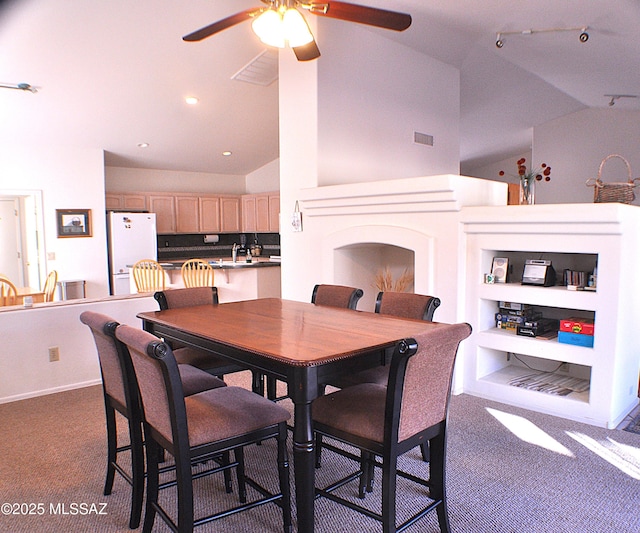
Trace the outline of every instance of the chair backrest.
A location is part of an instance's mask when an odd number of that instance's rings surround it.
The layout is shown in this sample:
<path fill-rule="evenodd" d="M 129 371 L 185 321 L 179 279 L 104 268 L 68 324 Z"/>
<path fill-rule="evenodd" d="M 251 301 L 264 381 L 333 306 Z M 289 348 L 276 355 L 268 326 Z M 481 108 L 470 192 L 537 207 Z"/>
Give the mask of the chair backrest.
<path fill-rule="evenodd" d="M 156 292 L 153 297 L 157 300 L 161 310 L 202 305 L 219 304 L 217 287 L 191 287 L 193 288 L 173 289 Z"/>
<path fill-rule="evenodd" d="M 115 331 L 119 324 L 112 318 L 106 315 L 91 311 L 85 311 L 80 316 L 80 321 L 89 327 L 93 335 L 98 355 L 102 377 L 104 392 L 119 403 L 121 407 L 126 408 L 130 404 L 125 390 L 126 374 L 127 370 L 124 366 L 118 353 L 117 342 L 115 338 Z"/>
<path fill-rule="evenodd" d="M 359 288 L 337 285 L 319 284 L 314 286 L 311 302 L 315 304 L 341 308 L 356 309 L 358 301 L 363 295 L 363 291 Z"/>
<path fill-rule="evenodd" d="M 385 439 L 400 442 L 445 420 L 447 415 L 454 364 L 460 342 L 471 334 L 471 326 L 465 322 L 457 324 L 439 324 L 434 328 L 412 339 L 405 339 L 398 344 L 391 361 L 387 391 L 387 414 L 394 414 L 385 418 Z"/>
<path fill-rule="evenodd" d="M 45 282 L 44 289 L 45 298 L 45 302 L 49 302 L 53 301 L 54 297 L 55 287 L 56 289 L 57 279 L 58 275 L 56 270 L 52 270 L 48 275 Z"/>
<path fill-rule="evenodd" d="M 191 259 L 184 262 L 181 269 L 182 278 L 185 286 L 189 288 L 192 287 L 212 287 L 214 284 L 214 269 L 210 264 L 199 259 Z"/>
<path fill-rule="evenodd" d="M 127 346 L 137 378 L 140 397 L 143 408 L 143 418 L 149 428 L 153 433 L 154 439 L 164 446 L 175 456 L 175 449 L 188 450 L 189 443 L 183 389 L 177 363 L 170 347 L 153 335 L 143 330 L 122 324 L 116 330 L 116 338 Z"/>
<path fill-rule="evenodd" d="M 9 279 L 4 277 L 0 277 L 0 306 L 5 306 L 16 305 L 17 295 L 17 288 Z"/>
<path fill-rule="evenodd" d="M 161 265 L 156 261 L 152 259 L 142 259 L 134 264 L 132 271 L 135 284 L 138 292 L 151 292 L 165 289 L 165 272 Z"/>
<path fill-rule="evenodd" d="M 380 314 L 389 315 L 405 318 L 411 318 L 432 321 L 435 310 L 441 303 L 440 299 L 436 297 L 412 293 L 390 292 L 381 292 L 378 293 L 375 306 L 375 312 Z"/>

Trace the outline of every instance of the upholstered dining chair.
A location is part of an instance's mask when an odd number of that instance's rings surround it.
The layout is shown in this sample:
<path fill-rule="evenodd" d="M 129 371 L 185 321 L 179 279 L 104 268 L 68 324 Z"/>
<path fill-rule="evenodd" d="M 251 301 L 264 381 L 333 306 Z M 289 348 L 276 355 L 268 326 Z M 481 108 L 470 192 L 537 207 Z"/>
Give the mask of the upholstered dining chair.
<path fill-rule="evenodd" d="M 115 331 L 119 324 L 109 316 L 91 311 L 85 311 L 80 316 L 81 322 L 89 327 L 93 336 L 97 351 L 101 371 L 106 418 L 107 440 L 107 471 L 103 494 L 108 495 L 112 492 L 116 472 L 120 474 L 132 487 L 129 527 L 134 529 L 139 526 L 143 502 L 144 482 L 144 460 L 141 407 L 130 356 L 115 337 Z M 184 394 L 188 395 L 219 387 L 224 387 L 226 383 L 205 372 L 188 365 L 179 365 L 179 372 Z M 129 445 L 118 446 L 116 412 L 121 414 L 127 421 L 129 434 Z M 118 461 L 117 455 L 126 451 L 130 452 L 131 460 L 130 470 L 125 469 Z"/>
<path fill-rule="evenodd" d="M 6 306 L 15 305 L 17 300 L 17 289 L 15 285 L 8 278 L 4 277 L 0 277 L 0 306 Z"/>
<path fill-rule="evenodd" d="M 160 310 L 179 308 L 202 305 L 217 305 L 219 301 L 217 287 L 191 287 L 185 288 L 170 289 L 156 292 L 154 296 L 159 305 Z M 245 370 L 247 369 L 224 358 L 209 352 L 188 346 L 181 347 L 174 344 L 174 355 L 179 364 L 189 364 L 205 371 L 222 379 L 224 375 Z M 256 379 L 254 375 L 254 383 Z"/>
<path fill-rule="evenodd" d="M 311 302 L 317 305 L 322 305 L 355 310 L 358 302 L 364 293 L 362 289 L 347 286 L 326 284 L 318 284 L 313 287 Z M 267 397 L 272 400 L 280 400 L 286 398 L 286 396 L 277 396 L 277 379 L 269 376 L 266 378 Z"/>
<path fill-rule="evenodd" d="M 208 263 L 199 259 L 191 259 L 186 261 L 182 264 L 181 271 L 182 279 L 184 283 L 185 287 L 214 287 L 214 276 L 215 272 L 212 266 Z"/>
<path fill-rule="evenodd" d="M 311 302 L 318 305 L 325 305 L 335 307 L 352 309 L 355 310 L 358 302 L 363 295 L 362 289 L 345 286 L 325 284 L 318 284 L 314 286 Z"/>
<path fill-rule="evenodd" d="M 151 292 L 164 290 L 166 286 L 165 272 L 161 265 L 156 261 L 152 259 L 142 259 L 135 263 L 132 269 L 132 273 L 136 287 L 138 292 Z"/>
<path fill-rule="evenodd" d="M 413 339 L 406 339 L 398 343 L 391 359 L 388 386 L 371 383 L 363 383 L 317 398 L 312 405 L 314 429 L 319 434 L 360 449 L 360 458 L 339 447 L 329 447 L 335 452 L 350 458 L 359 463 L 359 469 L 326 487 L 316 489 L 317 496 L 327 498 L 382 522 L 384 533 L 394 533 L 402 530 L 432 511 L 436 511 L 441 533 L 450 532 L 447 508 L 445 480 L 447 417 L 454 363 L 460 342 L 470 335 L 471 327 L 465 323 L 451 325 L 442 323 Z M 357 478 L 371 479 L 375 467 L 382 468 L 382 512 L 378 513 L 337 495 L 334 491 Z M 428 488 L 428 496 L 422 504 L 423 508 L 401 524 L 396 524 L 396 497 L 402 498 L 402 492 L 397 483 L 398 476 Z M 415 472 L 410 474 L 398 469 L 398 458 L 425 441 L 429 442 L 431 450 L 428 478 Z M 417 492 L 412 492 L 412 504 L 418 507 Z"/>
<path fill-rule="evenodd" d="M 143 410 L 143 423 L 146 441 L 146 454 L 148 469 L 147 495 L 143 533 L 151 533 L 157 513 L 174 532 L 191 532 L 193 527 L 268 503 L 275 503 L 282 509 L 284 533 L 291 533 L 291 518 L 288 455 L 286 443 L 289 412 L 271 401 L 241 387 L 222 387 L 186 397 L 182 392 L 177 363 L 170 346 L 147 332 L 122 324 L 116 330 L 116 337 L 128 347 L 137 378 Z M 241 505 L 199 518 L 194 517 L 194 493 L 192 463 L 206 461 L 209 457 L 233 450 L 236 461 L 211 472 L 235 467 L 238 477 L 238 489 Z M 271 438 L 277 439 L 277 461 L 280 492 L 274 493 L 247 476 L 244 467 L 243 446 L 266 441 Z M 177 492 L 177 519 L 172 519 L 159 500 L 159 463 L 164 449 L 175 459 Z M 247 502 L 246 484 L 256 489 L 259 495 Z"/>
<path fill-rule="evenodd" d="M 380 291 L 376 297 L 375 312 L 380 314 L 421 320 L 432 321 L 435 310 L 441 305 L 441 301 L 438 297 L 413 293 Z M 384 361 L 386 354 L 382 353 L 382 365 L 376 367 L 331 379 L 327 384 L 341 389 L 362 383 L 375 383 L 386 387 L 389 376 L 389 365 Z M 429 450 L 428 441 L 421 444 L 422 457 L 424 461 L 429 461 Z M 322 441 L 321 436 L 317 436 L 317 457 L 316 461 L 319 466 L 322 447 Z"/>
<path fill-rule="evenodd" d="M 52 270 L 47 276 L 45 283 L 43 293 L 44 291 L 44 296 L 45 302 L 49 302 L 53 301 L 57 282 L 58 274 L 56 270 Z"/>

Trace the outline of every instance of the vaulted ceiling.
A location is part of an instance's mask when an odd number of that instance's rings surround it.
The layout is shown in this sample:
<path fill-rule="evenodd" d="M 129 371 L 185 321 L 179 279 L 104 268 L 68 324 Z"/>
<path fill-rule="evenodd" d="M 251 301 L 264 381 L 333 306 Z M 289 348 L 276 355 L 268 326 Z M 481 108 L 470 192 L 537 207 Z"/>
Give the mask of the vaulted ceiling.
<path fill-rule="evenodd" d="M 278 157 L 278 81 L 265 86 L 230 79 L 264 49 L 245 22 L 199 43 L 183 43 L 182 35 L 242 10 L 260 5 L 260 0 L 108 0 L 14 0 L 0 4 L 0 83 L 28 83 L 39 88 L 37 93 L 0 88 L 0 143 L 51 143 L 104 148 L 108 165 L 245 175 Z M 486 0 L 480 3 L 457 0 L 356 0 L 352 2 L 412 14 L 412 27 L 401 33 L 371 29 L 461 70 L 461 159 L 463 168 L 501 159 L 529 148 L 533 126 L 587 107 L 608 107 L 611 98 L 603 95 L 640 95 L 640 3 L 635 0 Z M 640 109 L 640 97 L 615 99 L 615 109 Z M 588 27 L 589 41 L 580 43 L 578 31 L 537 31 Z M 199 105 L 187 106 L 183 99 L 190 94 L 199 98 Z M 495 45 L 497 32 L 504 32 L 504 46 L 499 50 Z M 348 32 L 351 23 L 324 19 Z M 229 158 L 221 155 L 226 149 L 234 153 Z M 138 143 L 150 143 L 147 149 L 138 148 Z"/>

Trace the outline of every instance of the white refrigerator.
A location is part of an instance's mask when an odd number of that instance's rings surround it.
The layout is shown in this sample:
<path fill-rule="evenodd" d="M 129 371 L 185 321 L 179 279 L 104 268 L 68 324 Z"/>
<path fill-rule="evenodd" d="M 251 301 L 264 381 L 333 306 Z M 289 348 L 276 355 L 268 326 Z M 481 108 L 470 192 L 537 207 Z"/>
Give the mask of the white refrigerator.
<path fill-rule="evenodd" d="M 110 287 L 111 295 L 131 294 L 130 273 L 130 267 L 136 262 L 142 259 L 152 259 L 157 260 L 157 250 L 156 217 L 155 213 L 125 212 L 108 212 L 107 216 Z"/>

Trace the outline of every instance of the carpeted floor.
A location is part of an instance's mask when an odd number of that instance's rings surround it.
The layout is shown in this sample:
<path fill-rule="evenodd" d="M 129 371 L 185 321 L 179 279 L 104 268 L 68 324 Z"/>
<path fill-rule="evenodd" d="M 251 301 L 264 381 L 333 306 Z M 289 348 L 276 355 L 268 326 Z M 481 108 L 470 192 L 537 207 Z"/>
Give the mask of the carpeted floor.
<path fill-rule="evenodd" d="M 640 484 L 640 436 L 626 431 L 607 430 L 463 395 L 452 398 L 450 413 L 447 480 L 450 519 L 453 533 L 637 533 L 640 529 L 640 514 L 637 509 Z M 128 532 L 127 523 L 130 488 L 117 476 L 113 495 L 102 496 L 105 466 L 104 414 L 100 387 L 92 387 L 0 406 L 0 429 L 2 433 L 0 468 L 0 529 L 1 533 L 89 531 L 103 533 Z M 376 522 L 322 499 L 316 503 L 316 532 L 321 533 L 370 533 L 382 531 Z M 279 508 L 268 506 L 198 528 L 201 532 L 282 532 Z M 247 468 L 268 483 L 275 483 L 274 470 L 275 447 L 269 442 L 247 449 Z M 219 480 L 199 480 L 201 492 L 197 507 L 221 500 Z M 325 451 L 322 468 L 316 472 L 321 483 L 343 468 L 342 460 Z M 416 489 L 398 488 L 399 511 L 405 514 L 422 495 Z M 410 533 L 438 532 L 436 521 L 430 517 L 406 530 Z M 405 457 L 404 466 L 416 472 L 426 468 L 417 450 Z M 366 497 L 369 505 L 377 505 L 377 491 Z M 154 531 L 163 533 L 169 529 L 157 522 Z M 88 504 L 76 511 L 72 504 Z M 163 497 L 172 498 L 171 490 L 166 490 Z"/>

